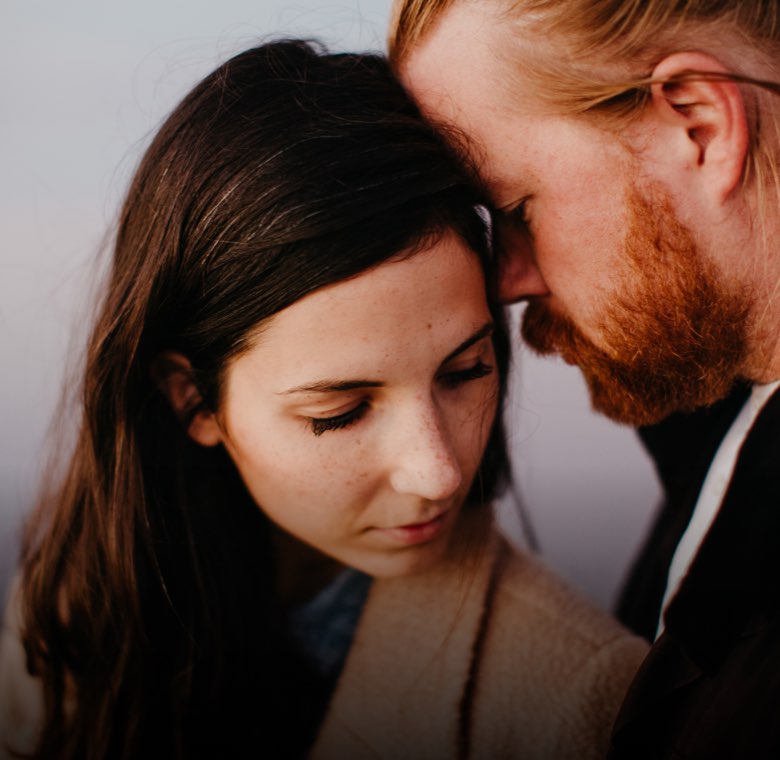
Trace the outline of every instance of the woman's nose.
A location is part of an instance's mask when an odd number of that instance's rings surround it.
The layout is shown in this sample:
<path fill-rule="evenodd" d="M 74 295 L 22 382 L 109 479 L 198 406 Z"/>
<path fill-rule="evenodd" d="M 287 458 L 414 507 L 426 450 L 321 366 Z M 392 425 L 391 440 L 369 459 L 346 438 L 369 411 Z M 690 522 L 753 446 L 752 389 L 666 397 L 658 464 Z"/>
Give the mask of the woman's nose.
<path fill-rule="evenodd" d="M 410 410 L 408 419 L 404 420 L 394 435 L 390 467 L 390 483 L 394 490 L 400 493 L 412 494 L 430 500 L 439 500 L 447 498 L 457 491 L 462 481 L 462 473 L 449 436 L 436 409 L 432 406 L 424 411 Z"/>

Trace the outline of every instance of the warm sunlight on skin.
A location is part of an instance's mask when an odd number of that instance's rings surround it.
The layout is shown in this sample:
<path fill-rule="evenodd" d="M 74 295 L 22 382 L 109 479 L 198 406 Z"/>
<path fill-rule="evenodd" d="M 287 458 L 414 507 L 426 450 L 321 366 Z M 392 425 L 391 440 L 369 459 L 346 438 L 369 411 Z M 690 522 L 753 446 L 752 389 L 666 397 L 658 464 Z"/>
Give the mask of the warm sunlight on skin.
<path fill-rule="evenodd" d="M 451 233 L 430 248 L 407 259 L 393 260 L 360 275 L 315 292 L 279 313 L 264 326 L 256 345 L 229 366 L 219 418 L 220 437 L 258 505 L 278 526 L 329 556 L 375 576 L 399 576 L 423 570 L 442 556 L 482 455 L 495 414 L 498 381 L 490 335 L 492 322 L 486 301 L 482 273 L 477 257 Z"/>

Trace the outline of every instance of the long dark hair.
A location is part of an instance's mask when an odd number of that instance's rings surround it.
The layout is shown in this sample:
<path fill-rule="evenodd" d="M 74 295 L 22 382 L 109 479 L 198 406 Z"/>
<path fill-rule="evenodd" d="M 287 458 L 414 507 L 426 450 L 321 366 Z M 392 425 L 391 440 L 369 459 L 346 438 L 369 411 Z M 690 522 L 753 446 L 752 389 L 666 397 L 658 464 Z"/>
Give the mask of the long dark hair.
<path fill-rule="evenodd" d="M 312 740 L 321 704 L 318 683 L 290 645 L 274 594 L 274 564 L 266 519 L 250 498 L 223 449 L 196 446 L 151 378 L 152 361 L 164 350 L 178 351 L 191 361 L 194 380 L 207 407 L 218 408 L 225 364 L 245 348 L 248 336 L 257 325 L 315 289 L 351 277 L 402 252 L 421 249 L 452 229 L 478 254 L 492 283 L 486 231 L 475 206 L 480 200 L 464 174 L 414 108 L 379 55 L 331 55 L 304 41 L 282 41 L 250 49 L 226 62 L 193 89 L 161 127 L 136 172 L 121 213 L 107 287 L 88 346 L 82 396 L 82 422 L 65 482 L 41 505 L 28 526 L 23 554 L 23 638 L 31 670 L 42 678 L 47 713 L 39 757 L 74 758 L 300 756 Z M 489 501 L 507 467 L 499 414 L 469 502 Z M 494 307 L 496 355 L 503 389 L 509 352 L 500 308 Z"/>

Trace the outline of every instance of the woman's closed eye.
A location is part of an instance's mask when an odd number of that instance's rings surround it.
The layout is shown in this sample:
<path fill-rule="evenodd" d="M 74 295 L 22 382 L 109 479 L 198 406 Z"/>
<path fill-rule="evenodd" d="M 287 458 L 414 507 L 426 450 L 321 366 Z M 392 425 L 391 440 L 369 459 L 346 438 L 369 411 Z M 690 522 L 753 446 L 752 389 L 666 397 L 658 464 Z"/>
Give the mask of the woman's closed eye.
<path fill-rule="evenodd" d="M 485 363 L 480 359 L 474 364 L 463 369 L 443 372 L 439 377 L 439 381 L 445 388 L 455 388 L 468 382 L 480 379 L 489 375 L 493 372 L 494 366 Z"/>
<path fill-rule="evenodd" d="M 325 432 L 345 429 L 360 420 L 370 408 L 370 402 L 366 398 L 355 406 L 343 412 L 327 417 L 307 417 L 312 433 L 316 436 L 320 436 Z M 454 389 L 469 382 L 488 376 L 493 372 L 494 367 L 479 359 L 475 363 L 462 369 L 444 371 L 438 375 L 437 380 L 445 389 Z"/>
<path fill-rule="evenodd" d="M 343 429 L 358 421 L 365 413 L 368 410 L 369 404 L 368 400 L 364 400 L 354 407 L 346 411 L 333 416 L 320 418 L 318 417 L 308 417 L 312 432 L 315 436 L 319 436 L 328 431 Z"/>

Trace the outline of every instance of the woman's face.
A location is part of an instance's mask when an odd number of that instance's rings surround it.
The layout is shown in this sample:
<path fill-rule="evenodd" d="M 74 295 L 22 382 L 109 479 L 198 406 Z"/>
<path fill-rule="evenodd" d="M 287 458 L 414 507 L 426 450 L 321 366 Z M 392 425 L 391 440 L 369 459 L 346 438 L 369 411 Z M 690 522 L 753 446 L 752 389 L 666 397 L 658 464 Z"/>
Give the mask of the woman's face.
<path fill-rule="evenodd" d="M 258 506 L 283 530 L 342 563 L 383 578 L 419 572 L 440 558 L 447 546 L 453 527 L 481 460 L 497 408 L 498 380 L 483 278 L 478 258 L 452 233 L 428 249 L 407 259 L 387 262 L 354 278 L 316 291 L 277 314 L 261 330 L 253 347 L 228 366 L 222 405 L 214 420 L 221 439 Z"/>

